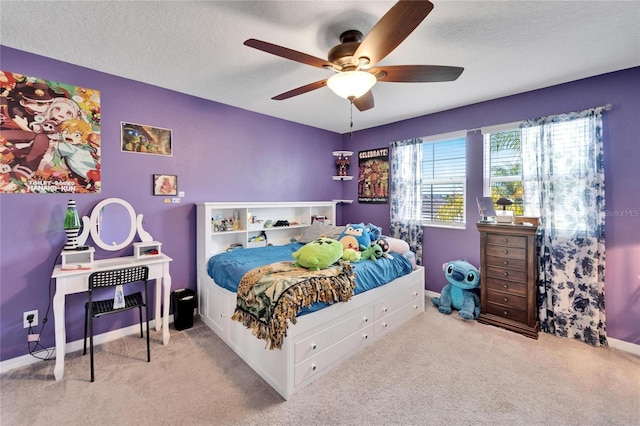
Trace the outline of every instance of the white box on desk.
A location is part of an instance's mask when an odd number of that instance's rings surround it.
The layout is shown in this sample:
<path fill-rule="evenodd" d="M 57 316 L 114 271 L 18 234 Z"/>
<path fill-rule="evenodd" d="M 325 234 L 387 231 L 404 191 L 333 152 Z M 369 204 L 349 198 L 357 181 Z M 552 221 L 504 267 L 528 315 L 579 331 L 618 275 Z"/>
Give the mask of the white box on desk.
<path fill-rule="evenodd" d="M 144 258 L 161 255 L 161 249 L 162 243 L 155 241 L 151 241 L 149 242 L 141 242 L 133 243 L 134 251 L 134 258 L 138 259 Z"/>
<path fill-rule="evenodd" d="M 74 269 L 90 268 L 94 261 L 94 255 L 95 249 L 92 247 L 87 247 L 86 249 L 80 250 L 62 250 L 61 255 L 62 260 L 61 269 L 65 270 Z"/>

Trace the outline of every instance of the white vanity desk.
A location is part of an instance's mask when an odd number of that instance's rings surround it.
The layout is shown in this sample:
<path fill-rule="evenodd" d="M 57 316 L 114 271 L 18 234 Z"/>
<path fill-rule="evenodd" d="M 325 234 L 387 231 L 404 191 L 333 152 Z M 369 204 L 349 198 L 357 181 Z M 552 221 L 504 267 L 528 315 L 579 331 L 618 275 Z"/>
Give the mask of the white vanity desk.
<path fill-rule="evenodd" d="M 99 270 L 117 269 L 136 266 L 149 266 L 149 280 L 156 279 L 155 304 L 155 325 L 156 331 L 163 330 L 163 345 L 168 344 L 170 339 L 169 328 L 169 312 L 171 281 L 169 270 L 170 257 L 162 253 L 150 255 L 139 255 L 137 247 L 135 256 L 118 257 L 98 260 L 93 260 L 93 247 L 85 253 L 81 251 L 62 253 L 63 258 L 67 257 L 73 259 L 56 266 L 51 277 L 56 280 L 56 289 L 53 299 L 53 307 L 55 326 L 55 337 L 56 359 L 54 374 L 56 380 L 62 379 L 64 372 L 64 361 L 66 349 L 65 305 L 65 295 L 88 291 L 88 279 L 90 274 Z M 142 227 L 142 215 L 136 216 L 130 204 L 123 200 L 111 198 L 99 203 L 94 209 L 90 218 L 83 217 L 83 232 L 78 238 L 79 245 L 83 245 L 90 233 L 95 244 L 106 250 L 119 250 L 129 245 L 133 239 L 137 230 L 143 245 L 160 247 Z M 98 231 L 103 209 L 110 204 L 124 207 L 131 221 L 131 230 L 125 240 L 118 244 L 107 245 L 102 240 Z M 79 261 L 73 258 L 85 255 L 87 260 Z"/>

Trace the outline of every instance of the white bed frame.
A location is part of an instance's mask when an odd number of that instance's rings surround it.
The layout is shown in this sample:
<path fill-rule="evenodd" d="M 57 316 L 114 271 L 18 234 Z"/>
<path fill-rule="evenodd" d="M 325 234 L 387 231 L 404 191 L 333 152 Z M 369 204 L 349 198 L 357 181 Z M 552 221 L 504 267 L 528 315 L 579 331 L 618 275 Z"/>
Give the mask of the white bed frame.
<path fill-rule="evenodd" d="M 281 349 L 269 350 L 264 340 L 257 339 L 241 323 L 231 320 L 236 304 L 236 294 L 217 285 L 207 272 L 207 261 L 210 256 L 221 251 L 218 242 L 211 242 L 211 220 L 221 208 L 237 211 L 242 215 L 242 209 L 257 211 L 266 205 L 285 208 L 316 203 L 202 203 L 197 205 L 198 233 L 198 312 L 205 323 L 256 372 L 286 400 L 297 391 L 333 369 L 376 340 L 424 311 L 424 268 L 418 267 L 410 274 L 397 279 L 388 284 L 360 294 L 345 303 L 338 303 L 316 312 L 299 317 L 295 325 L 290 324 Z M 335 218 L 335 204 L 328 202 L 310 208 L 333 205 L 333 214 L 324 212 L 326 217 Z M 293 228 L 285 232 L 296 232 Z"/>

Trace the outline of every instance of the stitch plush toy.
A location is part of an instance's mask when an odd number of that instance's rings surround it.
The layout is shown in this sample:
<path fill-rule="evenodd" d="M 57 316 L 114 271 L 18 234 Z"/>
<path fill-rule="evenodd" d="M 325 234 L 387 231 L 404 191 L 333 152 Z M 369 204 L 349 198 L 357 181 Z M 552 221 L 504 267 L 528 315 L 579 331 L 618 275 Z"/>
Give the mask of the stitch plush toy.
<path fill-rule="evenodd" d="M 480 299 L 475 290 L 480 286 L 480 271 L 465 260 L 457 260 L 446 263 L 442 266 L 448 283 L 443 289 L 440 296 L 432 299 L 432 303 L 437 306 L 440 312 L 446 314 L 450 314 L 453 308 L 459 310 L 459 315 L 465 319 L 477 319 L 480 312 Z"/>

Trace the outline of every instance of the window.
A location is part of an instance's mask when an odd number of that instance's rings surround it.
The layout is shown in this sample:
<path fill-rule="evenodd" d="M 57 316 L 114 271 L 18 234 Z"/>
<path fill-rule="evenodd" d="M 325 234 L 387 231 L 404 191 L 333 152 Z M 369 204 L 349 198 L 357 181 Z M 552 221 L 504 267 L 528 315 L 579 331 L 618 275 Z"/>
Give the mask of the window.
<path fill-rule="evenodd" d="M 484 196 L 491 197 L 495 202 L 500 198 L 506 198 L 512 201 L 513 205 L 504 207 L 508 210 L 513 210 L 515 215 L 523 215 L 523 208 L 524 204 L 523 195 L 522 160 L 520 123 L 512 123 L 499 126 L 488 127 L 482 129 L 484 141 Z"/>
<path fill-rule="evenodd" d="M 465 210 L 466 188 L 466 131 L 453 134 L 437 136 L 425 141 L 423 137 L 422 156 L 422 184 L 421 188 L 422 202 L 421 216 L 424 225 L 452 227 L 464 227 L 466 222 Z"/>

